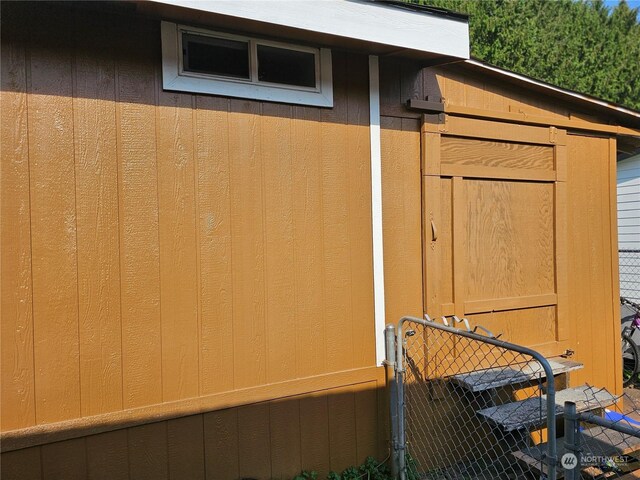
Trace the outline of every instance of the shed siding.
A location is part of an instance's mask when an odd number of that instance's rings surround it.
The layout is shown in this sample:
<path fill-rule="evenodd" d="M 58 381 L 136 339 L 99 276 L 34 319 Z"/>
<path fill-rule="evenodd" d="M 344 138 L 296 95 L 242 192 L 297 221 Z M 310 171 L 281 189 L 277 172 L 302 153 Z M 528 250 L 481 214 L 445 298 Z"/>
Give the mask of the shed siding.
<path fill-rule="evenodd" d="M 383 117 L 381 121 L 381 133 L 383 188 L 383 225 L 384 247 L 385 297 L 386 323 L 396 323 L 403 315 L 423 316 L 422 277 L 422 236 L 420 170 L 420 124 L 418 120 L 406 118 Z"/>
<path fill-rule="evenodd" d="M 2 3 L 2 397 L 1 430 L 8 431 L 62 421 L 87 421 L 79 435 L 1 454 L 2 478 L 275 478 L 291 476 L 302 468 L 324 473 L 361 462 L 366 455 L 386 456 L 388 428 L 384 370 L 375 367 L 367 56 L 333 51 L 335 108 L 321 109 L 162 91 L 158 21 L 41 3 L 36 10 L 17 3 Z M 423 313 L 422 208 L 420 114 L 403 107 L 408 98 L 422 98 L 496 112 L 516 112 L 566 120 L 576 115 L 568 105 L 478 77 L 455 66 L 424 68 L 409 61 L 382 58 L 380 75 L 386 321 Z M 569 242 L 569 344 L 586 368 L 571 379 L 619 390 L 616 246 L 614 139 L 571 135 L 568 140 L 567 201 Z M 93 420 L 100 425 L 116 422 L 100 434 L 90 435 Z"/>
<path fill-rule="evenodd" d="M 620 325 L 618 305 L 617 251 L 615 227 L 615 197 L 612 193 L 615 188 L 615 149 L 611 149 L 612 139 L 588 136 L 568 135 L 568 169 L 567 178 L 569 214 L 568 227 L 569 315 L 571 327 L 572 348 L 575 352 L 575 359 L 584 363 L 585 368 L 571 375 L 572 382 L 592 384 L 605 387 L 617 392 L 621 391 L 621 372 L 619 351 Z"/>
<path fill-rule="evenodd" d="M 571 319 L 568 347 L 575 351 L 574 359 L 585 364 L 585 368 L 571 375 L 571 383 L 587 382 L 619 392 L 621 383 L 617 343 L 619 339 L 618 288 L 615 200 L 615 140 L 601 136 L 568 135 L 567 176 L 569 315 Z M 494 79 L 488 80 L 454 65 L 422 69 L 411 61 L 383 58 L 381 62 L 381 111 L 386 118 L 387 146 L 383 141 L 383 153 L 394 148 L 393 139 L 402 134 L 406 136 L 402 147 L 395 147 L 404 157 L 402 169 L 387 168 L 383 186 L 384 202 L 410 198 L 414 202 L 421 197 L 420 184 L 406 182 L 399 187 L 399 180 L 410 171 L 417 171 L 409 154 L 420 139 L 402 131 L 408 119 L 419 120 L 421 113 L 407 109 L 404 105 L 409 98 L 444 100 L 453 105 L 483 109 L 489 117 L 491 112 L 515 112 L 562 120 L 574 118 L 587 118 L 584 113 L 574 111 L 570 105 L 520 90 Z M 386 210 L 404 213 L 391 218 L 385 214 L 385 269 L 387 292 L 387 314 L 397 316 L 397 312 L 415 312 L 418 304 L 418 296 L 413 294 L 408 282 L 394 272 L 400 270 L 392 256 L 402 251 L 413 252 L 402 264 L 402 269 L 413 274 L 413 279 L 422 268 L 422 256 L 416 254 L 416 247 L 407 239 L 394 243 L 390 253 L 387 236 L 416 222 L 421 210 L 417 207 L 401 210 L 396 206 L 384 204 Z M 531 344 L 535 343 L 535 334 L 531 334 Z M 392 286 L 398 280 L 402 288 Z"/>
<path fill-rule="evenodd" d="M 377 416 L 379 392 L 374 381 L 324 392 L 317 395 L 302 395 L 274 401 L 221 410 L 155 423 L 2 453 L 0 460 L 3 480 L 80 479 L 122 479 L 141 480 L 200 479 L 213 480 L 247 478 L 269 479 L 291 478 L 303 468 L 325 474 L 331 470 L 340 471 L 346 467 L 360 462 L 368 455 L 374 455 L 380 446 L 377 442 L 378 428 L 371 420 Z"/>
<path fill-rule="evenodd" d="M 87 458 L 80 477 L 120 458 L 132 478 L 149 469 L 149 478 L 216 478 L 242 476 L 265 478 L 293 475 L 302 468 L 337 471 L 377 453 L 386 429 L 380 428 L 378 399 L 383 383 L 376 372 L 372 284 L 368 72 L 367 56 L 333 51 L 335 109 L 319 109 L 162 91 L 159 22 L 114 14 L 96 14 L 68 6 L 3 4 L 2 19 L 2 431 L 174 402 L 164 412 L 191 406 L 188 399 L 200 398 L 217 408 L 239 404 L 244 406 L 3 454 L 3 479 L 13 463 L 40 449 L 44 478 L 68 468 L 59 457 Z M 307 391 L 294 386 L 298 378 L 306 378 Z M 293 400 L 277 399 L 295 393 Z"/>

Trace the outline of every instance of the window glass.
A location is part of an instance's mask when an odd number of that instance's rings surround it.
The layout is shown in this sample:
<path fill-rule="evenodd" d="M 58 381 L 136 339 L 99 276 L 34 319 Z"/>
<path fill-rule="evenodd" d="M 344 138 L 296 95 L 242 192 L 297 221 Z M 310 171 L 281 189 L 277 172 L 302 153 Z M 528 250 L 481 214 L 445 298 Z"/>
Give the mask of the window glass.
<path fill-rule="evenodd" d="M 249 79 L 249 46 L 248 42 L 183 33 L 183 67 L 185 71 Z"/>
<path fill-rule="evenodd" d="M 262 82 L 276 83 L 296 86 L 316 88 L 316 67 L 315 54 L 311 52 L 300 51 L 257 44 L 258 71 L 258 80 Z"/>

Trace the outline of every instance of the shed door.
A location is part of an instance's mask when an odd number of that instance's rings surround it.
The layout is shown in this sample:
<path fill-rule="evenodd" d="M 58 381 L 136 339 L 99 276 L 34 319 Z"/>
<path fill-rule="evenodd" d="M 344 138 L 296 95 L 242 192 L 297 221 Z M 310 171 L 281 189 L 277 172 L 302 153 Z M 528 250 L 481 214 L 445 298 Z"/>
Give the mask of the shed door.
<path fill-rule="evenodd" d="M 430 123 L 437 119 L 426 115 L 423 124 L 423 242 L 425 265 L 425 310 L 431 317 L 455 315 L 468 318 L 472 326 L 480 325 L 509 341 L 533 347 L 547 355 L 561 354 L 567 348 L 566 221 L 566 132 L 561 130 L 447 116 L 446 123 Z"/>

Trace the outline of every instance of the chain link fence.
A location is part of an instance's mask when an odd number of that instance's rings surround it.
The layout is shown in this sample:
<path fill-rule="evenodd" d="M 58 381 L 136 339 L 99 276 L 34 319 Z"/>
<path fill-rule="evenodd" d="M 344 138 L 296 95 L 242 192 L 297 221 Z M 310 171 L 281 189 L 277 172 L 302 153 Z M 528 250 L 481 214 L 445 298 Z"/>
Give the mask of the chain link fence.
<path fill-rule="evenodd" d="M 640 250 L 622 249 L 619 252 L 619 265 L 620 287 L 620 295 L 636 303 L 640 303 Z M 625 315 L 624 309 L 622 313 L 623 319 Z"/>
<path fill-rule="evenodd" d="M 565 478 L 569 480 L 586 479 L 625 479 L 640 478 L 640 389 L 626 389 L 623 396 L 617 398 L 605 389 L 587 385 L 569 387 L 568 374 L 583 365 L 563 357 L 546 359 L 533 350 L 502 341 L 482 329 L 482 334 L 470 330 L 467 320 L 443 319 L 437 322 L 405 316 L 399 323 L 397 330 L 390 324 L 386 330 L 387 361 L 391 390 L 392 464 L 393 478 L 404 480 L 524 480 Z"/>
<path fill-rule="evenodd" d="M 490 334 L 481 334 L 444 325 L 419 319 L 405 319 L 398 327 L 396 372 L 399 406 L 394 445 L 400 450 L 400 477 L 411 480 L 462 479 L 487 480 L 534 479 L 546 475 L 555 479 L 555 468 L 549 469 L 548 465 L 555 465 L 555 414 L 560 409 L 555 402 L 554 371 L 570 369 L 570 363 L 552 365 L 534 351 L 498 340 Z M 541 454 L 536 457 L 529 455 L 528 450 L 535 446 Z"/>
<path fill-rule="evenodd" d="M 613 406 L 608 402 L 600 404 L 598 409 L 588 412 L 577 413 L 573 411 L 576 405 L 566 404 L 565 409 L 564 441 L 558 445 L 558 454 L 561 464 L 564 468 L 565 476 L 568 480 L 587 479 L 625 479 L 640 478 L 640 395 L 632 391 L 618 398 Z M 585 394 L 595 398 L 604 390 L 591 387 Z"/>

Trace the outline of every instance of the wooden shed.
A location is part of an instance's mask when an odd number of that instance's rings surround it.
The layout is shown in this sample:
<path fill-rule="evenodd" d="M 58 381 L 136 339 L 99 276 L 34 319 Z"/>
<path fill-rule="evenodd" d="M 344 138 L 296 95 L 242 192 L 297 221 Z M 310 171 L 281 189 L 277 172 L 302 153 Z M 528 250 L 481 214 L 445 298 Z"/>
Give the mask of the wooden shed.
<path fill-rule="evenodd" d="M 579 380 L 620 391 L 616 199 L 616 139 L 640 134 L 640 113 L 469 60 L 467 19 L 450 12 L 367 1 L 166 1 L 158 2 L 2 3 L 2 278 L 1 463 L 3 479 L 183 479 L 287 478 L 306 468 L 324 473 L 360 463 L 368 454 L 384 460 L 389 451 L 382 329 L 404 315 L 459 315 L 551 356 L 571 350 L 585 366 Z"/>

